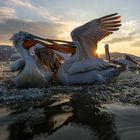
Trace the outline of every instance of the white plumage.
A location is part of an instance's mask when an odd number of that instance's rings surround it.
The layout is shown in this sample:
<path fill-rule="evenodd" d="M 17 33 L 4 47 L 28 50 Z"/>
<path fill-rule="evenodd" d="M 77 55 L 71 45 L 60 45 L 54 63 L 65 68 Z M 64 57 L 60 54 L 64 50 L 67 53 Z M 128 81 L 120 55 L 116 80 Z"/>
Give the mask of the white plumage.
<path fill-rule="evenodd" d="M 14 34 L 12 38 L 14 44 L 17 50 L 21 55 L 22 59 L 18 60 L 16 63 L 11 66 L 12 70 L 15 71 L 19 69 L 21 69 L 20 70 L 19 74 L 15 77 L 15 83 L 16 87 L 25 88 L 35 87 L 39 87 L 48 86 L 49 83 L 51 79 L 53 74 L 52 73 L 49 69 L 45 68 L 41 63 L 40 65 L 40 61 L 37 57 L 33 57 L 30 53 L 29 50 L 23 48 L 23 43 L 24 38 L 29 34 L 24 32 L 20 32 L 15 34 Z M 25 65 L 24 63 L 25 61 Z"/>
<path fill-rule="evenodd" d="M 119 18 L 121 17 L 116 15 L 118 14 L 116 13 L 114 14 L 105 16 L 91 21 L 73 30 L 71 34 L 73 41 L 75 42 L 77 47 L 76 52 L 71 58 L 63 63 L 59 69 L 57 75 L 56 75 L 59 82 L 63 84 L 69 85 L 78 84 L 83 84 L 104 83 L 110 80 L 114 77 L 118 75 L 120 72 L 124 70 L 124 68 L 118 68 L 105 61 L 101 59 L 97 58 L 96 49 L 97 51 L 97 43 L 104 38 L 111 34 L 115 31 L 119 29 L 118 27 L 121 26 Z"/>

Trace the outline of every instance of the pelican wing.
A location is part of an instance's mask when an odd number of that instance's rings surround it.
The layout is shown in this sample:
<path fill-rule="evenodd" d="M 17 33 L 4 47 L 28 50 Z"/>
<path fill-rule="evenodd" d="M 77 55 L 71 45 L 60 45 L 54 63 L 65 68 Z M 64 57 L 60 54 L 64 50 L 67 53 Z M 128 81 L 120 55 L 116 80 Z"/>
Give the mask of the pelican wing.
<path fill-rule="evenodd" d="M 99 70 L 97 71 L 105 70 L 112 67 L 113 68 L 115 67 L 109 63 L 104 61 L 104 60 L 97 58 L 92 58 L 94 59 L 90 59 L 77 62 L 72 64 L 71 68 L 68 70 L 68 74 L 72 75 L 74 74 L 86 72 L 93 70 Z"/>
<path fill-rule="evenodd" d="M 25 65 L 25 60 L 23 58 L 19 58 L 19 59 L 15 61 L 15 62 L 10 65 L 10 68 L 11 72 L 15 72 L 21 70 Z"/>
<path fill-rule="evenodd" d="M 117 13 L 109 15 L 96 19 L 95 19 L 79 27 L 74 29 L 71 33 L 71 36 L 74 41 L 76 41 L 80 42 L 81 45 L 84 46 L 88 47 L 89 45 L 93 47 L 94 47 L 94 44 L 96 48 L 97 43 L 104 38 L 113 33 L 113 32 L 118 30 L 121 25 L 120 22 L 121 24 L 120 15 L 119 17 Z"/>

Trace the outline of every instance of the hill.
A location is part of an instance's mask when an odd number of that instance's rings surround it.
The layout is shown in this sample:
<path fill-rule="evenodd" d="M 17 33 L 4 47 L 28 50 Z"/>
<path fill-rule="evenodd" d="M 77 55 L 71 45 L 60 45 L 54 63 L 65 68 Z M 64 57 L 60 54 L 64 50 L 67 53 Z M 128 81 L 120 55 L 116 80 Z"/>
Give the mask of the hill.
<path fill-rule="evenodd" d="M 0 61 L 7 61 L 17 59 L 19 57 L 19 53 L 17 53 L 16 49 L 12 46 L 4 45 L 0 45 Z M 112 56 L 110 57 L 115 59 L 121 57 L 124 55 L 128 55 L 136 57 L 138 57 L 131 54 L 122 53 L 116 52 L 110 53 L 110 55 Z M 105 59 L 105 54 L 100 54 L 99 57 Z"/>
<path fill-rule="evenodd" d="M 110 53 L 111 58 L 116 59 L 125 55 L 128 55 L 134 57 L 139 57 L 131 54 L 124 53 L 114 52 L 112 53 Z M 105 54 L 100 54 L 99 57 L 105 59 Z"/>

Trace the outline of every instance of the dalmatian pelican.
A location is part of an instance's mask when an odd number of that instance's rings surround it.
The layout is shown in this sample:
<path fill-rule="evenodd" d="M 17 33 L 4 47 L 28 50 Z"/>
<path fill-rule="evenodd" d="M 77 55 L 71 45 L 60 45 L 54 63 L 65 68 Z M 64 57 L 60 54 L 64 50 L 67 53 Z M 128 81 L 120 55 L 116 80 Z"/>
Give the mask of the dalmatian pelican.
<path fill-rule="evenodd" d="M 138 61 L 134 60 L 136 59 L 132 57 L 133 56 L 127 55 L 128 54 L 122 56 L 122 57 L 115 59 L 111 59 L 110 53 L 109 50 L 109 46 L 107 43 L 105 46 L 105 52 L 106 60 L 115 64 L 127 67 L 129 69 L 136 69 L 140 67 L 140 63 L 139 65 Z"/>
<path fill-rule="evenodd" d="M 17 50 L 21 55 L 22 58 L 17 61 L 16 63 L 11 66 L 12 71 L 16 71 L 20 69 L 19 73 L 18 74 L 15 78 L 15 83 L 16 87 L 21 88 L 34 88 L 39 87 L 48 86 L 52 78 L 53 74 L 49 68 L 43 66 L 40 62 L 40 61 L 37 57 L 33 57 L 29 51 L 29 50 L 24 48 L 23 46 L 24 42 L 24 38 L 29 34 L 25 32 L 18 32 L 20 33 L 15 33 L 11 39 L 12 40 L 14 45 Z"/>
<path fill-rule="evenodd" d="M 105 83 L 109 81 L 114 77 L 119 75 L 125 68 L 123 67 L 116 67 L 109 63 L 99 58 L 97 58 L 96 49 L 97 51 L 97 44 L 99 41 L 113 33 L 113 31 L 117 31 L 121 25 L 120 22 L 121 24 L 120 15 L 119 17 L 117 13 L 109 15 L 108 15 L 91 21 L 75 29 L 71 32 L 71 36 L 77 47 L 76 50 L 75 54 L 68 60 L 63 63 L 58 70 L 57 75 L 56 73 L 57 80 L 61 83 L 65 85 L 78 85 L 76 84 L 85 85 L 97 83 Z"/>

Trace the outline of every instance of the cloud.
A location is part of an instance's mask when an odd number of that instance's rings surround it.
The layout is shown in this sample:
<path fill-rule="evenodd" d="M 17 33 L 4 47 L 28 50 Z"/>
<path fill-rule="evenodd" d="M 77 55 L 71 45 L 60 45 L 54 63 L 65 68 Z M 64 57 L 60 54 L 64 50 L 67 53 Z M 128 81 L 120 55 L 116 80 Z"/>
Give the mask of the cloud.
<path fill-rule="evenodd" d="M 49 38 L 53 38 L 60 39 L 61 36 L 58 36 L 65 33 L 66 32 L 65 28 L 66 29 L 64 24 L 57 23 L 41 22 L 35 22 L 22 20 L 16 19 L 8 19 L 4 21 L 5 22 L 0 23 L 0 41 L 1 43 L 4 42 L 8 43 L 9 42 L 9 38 L 16 32 L 21 31 L 26 31 L 36 35 Z M 66 34 L 69 35 L 69 34 L 70 33 Z"/>
<path fill-rule="evenodd" d="M 0 9 L 0 20 L 3 21 L 4 19 L 15 18 L 16 17 L 15 10 L 12 8 L 10 8 L 5 6 L 1 6 Z"/>
<path fill-rule="evenodd" d="M 18 6 L 24 7 L 27 8 L 34 9 L 35 7 L 27 0 L 10 0 L 10 2 Z"/>
<path fill-rule="evenodd" d="M 132 32 L 133 33 L 129 33 L 127 36 L 121 37 L 113 38 L 110 40 L 105 43 L 110 43 L 111 44 L 124 42 L 133 41 L 135 38 L 134 37 L 136 33 Z"/>
<path fill-rule="evenodd" d="M 129 21 L 128 21 L 122 24 L 122 26 L 120 30 L 121 30 L 121 34 L 122 32 L 124 36 L 126 35 L 130 35 L 128 34 L 136 32 L 140 29 L 139 26 L 140 21 L 138 20 L 131 20 Z"/>
<path fill-rule="evenodd" d="M 47 20 L 52 22 L 56 22 L 60 21 L 60 17 L 52 15 L 50 11 L 49 13 L 49 10 L 44 7 L 40 5 L 36 5 L 32 3 L 28 0 L 9 0 L 10 4 L 10 5 L 23 8 L 25 9 L 26 8 L 28 10 L 33 12 L 33 15 L 35 13 L 37 15 L 43 18 L 43 19 L 47 19 Z"/>
<path fill-rule="evenodd" d="M 60 17 L 52 15 L 46 8 L 39 6 L 37 7 L 36 8 L 36 9 L 38 13 L 36 14 L 38 14 L 44 18 L 45 19 L 49 20 L 53 22 L 60 22 Z"/>
<path fill-rule="evenodd" d="M 47 2 L 40 2 L 40 5 L 37 1 L 37 3 L 32 0 L 9 0 L 7 1 L 3 1 L 2 3 L 7 6 L 11 7 L 15 9 L 15 12 L 17 16 L 17 18 L 28 19 L 35 21 L 34 20 L 42 21 L 42 20 L 44 21 L 61 23 L 74 21 L 75 22 L 79 22 L 79 15 L 77 20 L 77 18 L 73 18 L 74 15 L 71 15 L 72 11 L 73 13 L 76 13 L 72 10 L 65 12 L 64 10 L 64 13 L 54 12 L 52 8 L 49 8 L 49 6 L 45 7 L 45 3 L 44 5 L 42 4 Z M 68 8 L 67 10 L 69 10 Z"/>
<path fill-rule="evenodd" d="M 140 47 L 140 40 L 136 41 L 130 45 L 132 46 L 130 47 Z"/>
<path fill-rule="evenodd" d="M 129 21 L 124 23 L 123 24 L 119 31 L 117 32 L 116 32 L 106 40 L 103 42 L 113 44 L 117 43 L 130 42 L 137 40 L 140 36 L 140 28 L 139 21 L 137 20 L 131 20 L 133 21 Z"/>

